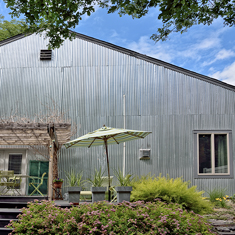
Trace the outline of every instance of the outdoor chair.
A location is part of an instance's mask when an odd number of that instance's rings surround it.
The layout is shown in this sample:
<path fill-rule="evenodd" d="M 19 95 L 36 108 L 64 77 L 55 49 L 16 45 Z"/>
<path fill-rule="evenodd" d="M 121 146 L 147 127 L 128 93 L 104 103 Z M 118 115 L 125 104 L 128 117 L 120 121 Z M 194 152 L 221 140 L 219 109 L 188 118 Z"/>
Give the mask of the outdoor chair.
<path fill-rule="evenodd" d="M 14 178 L 14 171 L 0 171 L 0 185 L 1 187 L 0 191 L 0 195 L 6 195 L 10 190 L 14 190 L 11 192 L 14 193 L 15 183 L 15 181 L 10 179 L 13 178 Z"/>
<path fill-rule="evenodd" d="M 42 196 L 44 196 L 39 189 L 43 183 L 44 177 L 46 174 L 46 172 L 44 172 L 41 178 L 35 177 L 30 177 L 32 180 L 31 184 L 30 182 L 29 185 L 30 186 L 34 187 L 34 189 L 32 193 L 29 195 L 32 196 L 36 191 Z M 40 179 L 39 182 L 36 182 L 37 179 Z"/>

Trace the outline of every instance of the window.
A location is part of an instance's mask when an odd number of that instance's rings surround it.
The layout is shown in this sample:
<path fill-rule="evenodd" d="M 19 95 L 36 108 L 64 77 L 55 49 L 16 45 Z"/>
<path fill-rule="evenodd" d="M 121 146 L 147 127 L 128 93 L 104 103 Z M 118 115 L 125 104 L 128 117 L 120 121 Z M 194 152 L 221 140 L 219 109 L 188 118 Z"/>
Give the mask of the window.
<path fill-rule="evenodd" d="M 22 157 L 22 154 L 9 154 L 8 170 L 13 170 L 14 172 L 14 174 L 21 174 Z M 20 180 L 16 180 L 16 185 L 13 187 L 16 189 L 20 189 Z"/>
<path fill-rule="evenodd" d="M 232 135 L 231 131 L 194 131 L 195 158 L 195 178 L 233 178 L 232 165 L 232 155 L 231 151 L 232 151 L 231 145 L 232 141 Z"/>
<path fill-rule="evenodd" d="M 21 170 L 22 158 L 22 154 L 9 154 L 8 170 L 13 170 L 14 172 L 14 174 L 21 174 Z"/>

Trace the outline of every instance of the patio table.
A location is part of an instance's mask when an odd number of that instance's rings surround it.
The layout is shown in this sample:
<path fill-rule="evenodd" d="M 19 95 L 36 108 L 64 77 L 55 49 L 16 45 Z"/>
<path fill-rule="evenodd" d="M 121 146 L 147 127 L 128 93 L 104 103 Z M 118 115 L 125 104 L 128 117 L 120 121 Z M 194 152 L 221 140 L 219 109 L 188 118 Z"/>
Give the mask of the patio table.
<path fill-rule="evenodd" d="M 17 188 L 18 185 L 19 187 L 22 181 L 22 178 L 30 178 L 34 179 L 37 178 L 38 180 L 38 177 L 35 177 L 23 174 L 15 174 L 14 177 L 12 177 L 9 179 L 15 182 L 15 186 L 13 190 L 17 192 L 19 196 L 20 195 L 21 195 L 20 191 L 18 189 L 20 188 Z"/>

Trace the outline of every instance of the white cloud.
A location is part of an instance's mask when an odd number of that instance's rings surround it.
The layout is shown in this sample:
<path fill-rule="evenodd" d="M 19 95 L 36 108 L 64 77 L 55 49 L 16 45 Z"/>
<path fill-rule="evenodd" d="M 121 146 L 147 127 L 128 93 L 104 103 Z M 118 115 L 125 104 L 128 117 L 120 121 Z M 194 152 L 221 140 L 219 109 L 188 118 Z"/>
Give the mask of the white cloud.
<path fill-rule="evenodd" d="M 127 47 L 132 50 L 136 51 L 140 53 L 148 55 L 148 56 L 156 58 L 167 62 L 171 62 L 172 58 L 171 53 L 170 54 L 167 50 L 167 47 L 163 47 L 161 42 L 160 44 L 159 41 L 156 45 L 148 36 L 141 36 L 138 42 L 133 42 L 128 44 Z"/>
<path fill-rule="evenodd" d="M 206 50 L 216 47 L 220 44 L 220 42 L 219 38 L 213 37 L 214 38 L 208 37 L 210 38 L 207 38 L 201 41 L 199 44 L 195 45 L 195 49 L 200 50 Z"/>
<path fill-rule="evenodd" d="M 222 49 L 221 51 L 218 51 L 220 52 L 216 55 L 216 59 L 218 60 L 223 59 L 230 57 L 235 56 L 235 53 L 233 51 L 229 50 Z"/>
<path fill-rule="evenodd" d="M 219 60 L 223 60 L 228 58 L 233 57 L 235 56 L 235 53 L 231 50 L 230 50 L 223 49 L 219 51 L 216 55 L 214 59 L 210 61 L 206 61 L 201 65 L 204 66 L 210 65 Z"/>
<path fill-rule="evenodd" d="M 222 42 L 221 36 L 227 29 L 223 27 L 216 30 L 211 30 L 211 28 L 206 30 L 205 29 L 197 31 L 197 29 L 193 28 L 191 32 L 186 32 L 188 33 L 188 38 L 187 36 L 183 39 L 187 41 L 183 48 L 187 48 L 186 50 L 182 50 L 176 49 L 177 53 L 177 56 L 192 59 L 196 61 L 203 60 L 207 57 L 214 57 L 215 54 L 218 49 L 221 48 Z M 179 36 L 182 37 L 182 35 Z"/>
<path fill-rule="evenodd" d="M 111 36 L 111 38 L 118 37 L 119 36 L 117 32 L 115 31 L 117 30 L 112 30 L 113 32 Z"/>
<path fill-rule="evenodd" d="M 220 46 L 220 39 L 216 37 L 213 37 L 209 36 L 209 37 L 199 42 L 193 43 L 190 45 L 189 45 L 187 50 L 180 51 L 178 52 L 178 56 L 189 58 L 196 59 L 197 61 L 201 59 L 201 53 L 206 51 L 209 50 L 217 48 Z"/>
<path fill-rule="evenodd" d="M 211 75 L 210 76 L 220 80 L 224 82 L 228 83 L 232 85 L 235 85 L 235 62 L 225 68 L 222 72 L 219 72 L 219 71 Z"/>

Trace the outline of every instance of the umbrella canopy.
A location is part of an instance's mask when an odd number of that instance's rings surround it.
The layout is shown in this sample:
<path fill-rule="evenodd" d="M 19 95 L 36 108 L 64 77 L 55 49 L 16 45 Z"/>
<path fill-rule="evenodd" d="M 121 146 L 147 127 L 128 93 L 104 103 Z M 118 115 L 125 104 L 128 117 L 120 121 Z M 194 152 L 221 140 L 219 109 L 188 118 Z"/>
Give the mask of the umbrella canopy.
<path fill-rule="evenodd" d="M 106 149 L 107 165 L 108 169 L 109 185 L 109 189 L 110 187 L 110 174 L 109 167 L 108 150 L 107 145 L 113 144 L 117 144 L 137 139 L 142 139 L 146 137 L 147 135 L 151 133 L 152 132 L 134 130 L 122 129 L 114 128 L 103 126 L 103 127 L 95 131 L 91 132 L 76 139 L 68 142 L 64 144 L 66 148 L 75 147 L 86 147 L 91 148 L 89 147 L 96 146 L 105 145 Z M 110 201 L 110 197 L 109 195 L 109 199 Z M 110 191 L 109 194 L 110 196 Z"/>
<path fill-rule="evenodd" d="M 99 129 L 82 136 L 74 140 L 68 142 L 64 144 L 66 148 L 73 147 L 87 147 L 98 146 L 103 145 L 105 140 L 107 140 L 107 145 L 113 144 L 117 144 L 137 139 L 145 138 L 147 135 L 151 133 L 152 132 L 134 130 L 122 129 L 107 127 L 105 126 Z"/>

